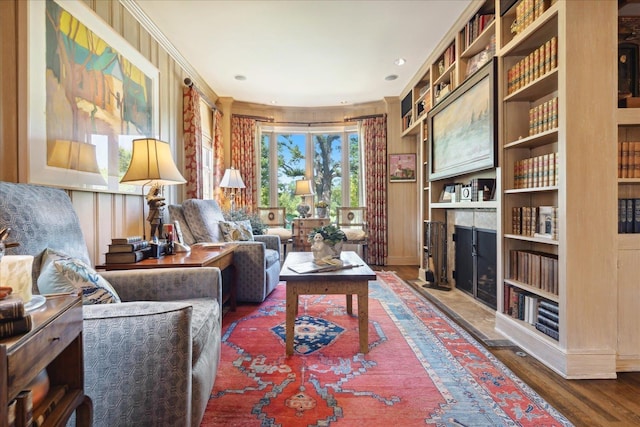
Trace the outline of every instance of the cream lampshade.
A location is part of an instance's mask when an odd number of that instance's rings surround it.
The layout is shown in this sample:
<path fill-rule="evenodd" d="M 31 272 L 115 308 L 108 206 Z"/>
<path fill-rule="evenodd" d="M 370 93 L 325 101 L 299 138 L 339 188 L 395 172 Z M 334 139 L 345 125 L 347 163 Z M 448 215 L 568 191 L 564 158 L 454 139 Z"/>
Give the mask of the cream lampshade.
<path fill-rule="evenodd" d="M 296 208 L 301 218 L 306 218 L 310 217 L 310 206 L 306 202 L 306 197 L 314 194 L 312 186 L 312 181 L 307 179 L 304 179 L 296 181 L 296 185 L 294 195 L 302 197 L 302 201 Z"/>
<path fill-rule="evenodd" d="M 151 184 L 150 193 L 163 185 L 172 185 L 185 183 L 186 181 L 177 168 L 172 157 L 170 146 L 168 143 L 151 138 L 137 139 L 133 141 L 133 146 L 132 157 L 128 169 L 120 182 L 138 185 L 142 185 L 142 190 L 144 195 L 144 186 Z M 155 230 L 162 231 L 162 223 L 154 224 L 154 219 L 150 217 L 149 221 L 151 225 L 152 234 L 155 234 Z M 153 198 L 160 199 L 162 194 L 155 195 L 147 195 L 147 201 Z M 146 241 L 146 233 L 143 225 L 143 237 Z M 144 207 L 142 211 L 143 223 L 144 221 Z M 153 225 L 157 225 L 156 229 Z"/>
<path fill-rule="evenodd" d="M 231 211 L 235 210 L 235 197 L 237 189 L 246 188 L 241 176 L 240 171 L 232 167 L 226 170 L 220 183 L 220 188 L 225 188 L 225 193 L 229 192 L 230 199 L 231 205 Z"/>

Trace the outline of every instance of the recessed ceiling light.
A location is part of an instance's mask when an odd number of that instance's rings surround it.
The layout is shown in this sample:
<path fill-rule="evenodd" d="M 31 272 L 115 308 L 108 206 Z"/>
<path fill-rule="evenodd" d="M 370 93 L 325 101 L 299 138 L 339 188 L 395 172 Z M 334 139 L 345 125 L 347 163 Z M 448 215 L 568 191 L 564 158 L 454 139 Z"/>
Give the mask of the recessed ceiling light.
<path fill-rule="evenodd" d="M 344 105 L 349 103 L 349 102 L 345 100 L 341 100 L 343 101 L 340 101 L 340 104 Z"/>
<path fill-rule="evenodd" d="M 243 81 L 246 80 L 246 76 L 242 75 L 235 75 L 234 78 L 239 81 Z"/>
<path fill-rule="evenodd" d="M 407 61 L 403 58 L 399 58 L 394 61 L 394 62 L 396 65 L 401 66 L 405 64 L 406 62 Z"/>
<path fill-rule="evenodd" d="M 272 104 L 277 104 L 277 101 L 276 100 L 272 100 L 271 103 Z"/>
<path fill-rule="evenodd" d="M 398 78 L 398 76 L 394 74 L 390 75 L 389 75 L 385 77 L 385 80 L 390 81 L 392 81 Z"/>

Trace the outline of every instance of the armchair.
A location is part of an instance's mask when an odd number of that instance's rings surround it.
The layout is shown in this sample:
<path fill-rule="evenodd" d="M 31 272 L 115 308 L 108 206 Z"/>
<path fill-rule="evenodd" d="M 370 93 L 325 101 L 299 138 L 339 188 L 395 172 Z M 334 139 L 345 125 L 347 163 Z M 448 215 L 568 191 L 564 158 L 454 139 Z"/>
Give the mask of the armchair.
<path fill-rule="evenodd" d="M 95 427 L 129 426 L 134 421 L 140 425 L 154 425 L 199 426 L 205 411 L 220 360 L 221 330 L 221 277 L 218 268 L 189 268 L 106 272 L 102 274 L 119 295 L 122 303 L 83 305 L 83 341 L 85 393 L 93 399 Z M 70 256 L 90 265 L 89 255 L 76 213 L 67 194 L 63 190 L 33 185 L 0 182 L 0 227 L 12 227 L 11 240 L 21 244 L 10 253 L 33 255 L 33 292 L 38 293 L 37 281 L 44 252 L 49 248 Z"/>
<path fill-rule="evenodd" d="M 235 276 L 237 295 L 237 301 L 243 302 L 260 303 L 274 290 L 279 281 L 280 263 L 280 237 L 276 235 L 255 235 L 252 241 L 237 241 L 239 247 L 234 251 Z M 226 223 L 221 208 L 215 200 L 187 199 L 180 205 L 169 205 L 169 211 L 170 221 L 179 221 L 187 245 L 203 242 L 220 242 L 224 241 L 223 233 L 220 228 L 220 223 Z"/>
<path fill-rule="evenodd" d="M 366 250 L 368 245 L 368 235 L 366 215 L 367 215 L 367 207 L 339 207 L 335 209 L 337 214 L 336 221 L 338 228 L 344 231 L 347 239 L 346 244 L 352 244 L 360 246 L 362 250 L 362 257 L 365 262 L 367 262 Z"/>

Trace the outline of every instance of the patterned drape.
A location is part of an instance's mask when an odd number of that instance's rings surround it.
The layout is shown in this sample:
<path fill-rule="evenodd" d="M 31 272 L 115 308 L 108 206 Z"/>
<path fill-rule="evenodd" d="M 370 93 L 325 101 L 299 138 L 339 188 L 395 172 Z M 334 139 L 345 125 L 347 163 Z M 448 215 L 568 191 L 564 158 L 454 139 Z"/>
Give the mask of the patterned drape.
<path fill-rule="evenodd" d="M 225 171 L 224 164 L 224 154 L 222 130 L 222 115 L 220 111 L 214 109 L 214 122 L 213 155 L 214 156 L 213 163 L 214 177 L 213 181 L 214 187 L 214 198 L 220 206 L 224 206 L 224 194 L 222 190 L 219 186 Z"/>
<path fill-rule="evenodd" d="M 387 235 L 386 183 L 387 179 L 387 147 L 386 116 L 363 119 L 360 125 L 364 151 L 364 158 L 367 218 L 369 234 L 368 257 L 365 261 L 374 265 L 386 265 L 388 252 Z"/>
<path fill-rule="evenodd" d="M 186 86 L 183 90 L 183 115 L 185 162 L 184 169 L 185 179 L 187 180 L 186 187 L 186 197 L 201 199 L 203 195 L 203 182 L 201 166 L 202 164 L 202 135 L 200 109 L 200 96 L 196 89 L 192 87 Z"/>
<path fill-rule="evenodd" d="M 233 116 L 231 122 L 231 165 L 239 170 L 246 188 L 241 190 L 237 193 L 235 201 L 238 208 L 243 207 L 253 212 L 257 211 L 256 165 L 256 137 L 257 125 L 254 119 L 243 117 Z"/>

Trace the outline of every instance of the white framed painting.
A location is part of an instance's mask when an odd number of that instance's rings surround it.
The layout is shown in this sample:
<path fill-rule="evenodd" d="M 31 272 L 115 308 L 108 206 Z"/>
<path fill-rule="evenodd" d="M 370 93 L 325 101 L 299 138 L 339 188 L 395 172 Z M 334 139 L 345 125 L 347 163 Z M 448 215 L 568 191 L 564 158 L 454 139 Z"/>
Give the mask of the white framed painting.
<path fill-rule="evenodd" d="M 157 138 L 159 127 L 159 70 L 81 1 L 65 0 L 28 1 L 29 26 L 28 65 L 28 182 L 32 183 L 107 192 L 138 192 L 140 187 L 118 183 L 129 165 L 133 139 L 146 137 Z"/>

